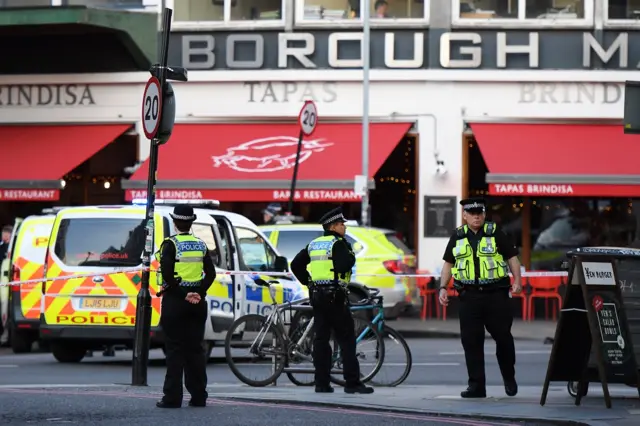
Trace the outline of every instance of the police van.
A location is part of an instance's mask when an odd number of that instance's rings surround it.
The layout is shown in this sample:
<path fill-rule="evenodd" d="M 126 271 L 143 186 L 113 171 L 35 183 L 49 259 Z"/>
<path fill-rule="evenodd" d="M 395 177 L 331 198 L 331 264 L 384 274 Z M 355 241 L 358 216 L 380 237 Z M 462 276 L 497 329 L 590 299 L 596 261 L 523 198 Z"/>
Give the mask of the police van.
<path fill-rule="evenodd" d="M 16 218 L 14 224 L 7 255 L 2 264 L 1 276 L 3 282 L 27 281 L 42 278 L 45 255 L 56 212 L 64 207 L 44 209 L 40 215 L 32 215 L 25 218 Z M 2 315 L 2 324 L 4 331 L 2 338 L 2 344 L 9 340 L 14 353 L 21 353 L 30 352 L 34 342 L 38 340 L 41 305 L 41 282 L 1 287 L 0 298 L 0 311 Z"/>
<path fill-rule="evenodd" d="M 40 318 L 40 337 L 50 342 L 54 357 L 61 362 L 80 362 L 88 350 L 116 344 L 130 347 L 133 341 L 137 298 L 141 280 L 141 255 L 144 248 L 146 232 L 145 207 L 140 201 L 132 205 L 73 207 L 60 210 L 55 217 L 45 257 L 44 269 L 45 279 L 42 286 L 42 314 Z M 206 324 L 205 338 L 210 352 L 215 344 L 224 340 L 227 331 L 234 319 L 245 313 L 269 313 L 271 300 L 268 289 L 256 286 L 253 280 L 258 278 L 278 283 L 272 287 L 278 303 L 308 296 L 305 289 L 295 278 L 269 276 L 269 272 L 288 272 L 288 261 L 281 257 L 257 226 L 244 216 L 216 209 L 219 203 L 212 201 L 158 200 L 155 207 L 153 249 L 155 253 L 165 238 L 174 234 L 170 214 L 177 203 L 192 203 L 196 217 L 191 233 L 205 241 L 212 255 L 217 273 L 216 279 L 207 292 L 206 301 L 210 309 L 210 320 Z M 161 299 L 155 295 L 158 291 L 159 263 L 152 258 L 150 281 L 150 291 L 152 296 L 151 335 L 151 348 L 162 347 L 163 337 L 160 322 Z M 92 273 L 92 277 L 70 277 Z"/>

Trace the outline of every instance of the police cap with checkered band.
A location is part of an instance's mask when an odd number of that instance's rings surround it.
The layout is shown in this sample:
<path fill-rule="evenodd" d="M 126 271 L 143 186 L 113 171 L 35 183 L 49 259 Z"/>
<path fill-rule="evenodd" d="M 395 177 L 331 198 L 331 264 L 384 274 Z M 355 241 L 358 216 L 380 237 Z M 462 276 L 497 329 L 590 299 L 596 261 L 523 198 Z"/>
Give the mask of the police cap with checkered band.
<path fill-rule="evenodd" d="M 469 198 L 461 200 L 459 204 L 462 206 L 464 211 L 471 213 L 484 213 L 486 210 L 486 203 L 483 197 L 475 197 L 473 198 Z"/>
<path fill-rule="evenodd" d="M 173 213 L 169 213 L 173 220 L 177 220 L 191 222 L 195 220 L 196 216 L 191 205 L 185 205 L 181 204 L 174 207 Z"/>
<path fill-rule="evenodd" d="M 343 223 L 348 221 L 344 216 L 342 212 L 342 208 L 338 207 L 330 211 L 324 215 L 320 218 L 319 222 L 323 227 L 327 227 L 332 224 L 337 222 L 341 222 Z"/>

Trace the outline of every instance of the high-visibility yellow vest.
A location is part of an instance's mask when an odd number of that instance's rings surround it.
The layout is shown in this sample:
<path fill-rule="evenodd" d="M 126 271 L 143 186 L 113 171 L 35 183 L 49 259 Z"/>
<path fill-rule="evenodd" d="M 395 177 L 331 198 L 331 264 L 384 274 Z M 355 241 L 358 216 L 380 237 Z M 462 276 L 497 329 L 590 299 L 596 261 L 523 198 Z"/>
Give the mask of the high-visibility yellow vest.
<path fill-rule="evenodd" d="M 474 263 L 474 253 L 471 245 L 467 237 L 469 230 L 467 224 L 456 229 L 458 239 L 453 249 L 453 254 L 455 261 L 451 271 L 454 279 L 461 284 L 476 284 L 483 285 L 495 283 L 508 276 L 508 271 L 507 264 L 501 254 L 497 252 L 497 247 L 494 235 L 496 230 L 496 224 L 492 222 L 486 222 L 482 230 L 483 234 L 478 244 L 475 255 L 479 258 L 479 276 L 476 277 Z"/>
<path fill-rule="evenodd" d="M 328 236 L 322 236 L 313 240 L 308 246 L 308 253 L 310 257 L 310 262 L 307 266 L 307 270 L 311 277 L 312 282 L 317 285 L 337 285 L 335 284 L 345 285 L 350 282 L 351 272 L 339 277 L 334 271 L 332 256 L 332 250 L 334 245 L 340 238 L 330 235 Z"/>
<path fill-rule="evenodd" d="M 174 245 L 176 250 L 175 267 L 175 273 L 181 278 L 180 287 L 198 287 L 204 276 L 204 267 L 203 260 L 207 253 L 207 248 L 205 243 L 200 239 L 190 234 L 178 234 L 165 239 L 162 244 L 170 242 Z M 155 254 L 157 260 L 160 260 L 161 250 Z"/>

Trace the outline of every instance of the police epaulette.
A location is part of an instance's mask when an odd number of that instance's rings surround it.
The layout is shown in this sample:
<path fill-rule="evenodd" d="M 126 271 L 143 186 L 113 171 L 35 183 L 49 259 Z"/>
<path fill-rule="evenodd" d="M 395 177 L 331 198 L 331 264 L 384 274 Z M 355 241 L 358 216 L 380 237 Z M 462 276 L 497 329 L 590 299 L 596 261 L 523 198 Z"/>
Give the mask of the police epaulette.
<path fill-rule="evenodd" d="M 488 235 L 493 235 L 495 232 L 496 228 L 496 224 L 493 222 L 485 222 L 485 234 Z"/>
<path fill-rule="evenodd" d="M 465 237 L 466 233 L 464 227 L 465 226 L 461 226 L 457 228 L 456 229 L 456 234 L 458 238 L 462 238 Z"/>

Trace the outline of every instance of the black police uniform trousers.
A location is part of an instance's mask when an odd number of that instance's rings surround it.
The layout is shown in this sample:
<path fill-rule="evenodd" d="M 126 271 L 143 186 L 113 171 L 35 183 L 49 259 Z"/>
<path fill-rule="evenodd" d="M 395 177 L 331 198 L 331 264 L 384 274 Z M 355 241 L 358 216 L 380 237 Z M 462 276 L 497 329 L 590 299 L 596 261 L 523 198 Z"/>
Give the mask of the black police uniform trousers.
<path fill-rule="evenodd" d="M 511 300 L 509 296 L 509 288 L 485 288 L 478 286 L 466 286 L 459 290 L 460 309 L 459 318 L 462 344 L 464 349 L 470 387 L 484 390 L 486 385 L 484 355 L 485 327 L 496 343 L 496 357 L 504 380 L 515 380 L 515 362 L 516 362 L 514 341 L 511 331 L 513 320 Z"/>
<path fill-rule="evenodd" d="M 167 294 L 162 298 L 161 326 L 165 336 L 166 359 L 167 369 L 163 389 L 165 402 L 180 404 L 183 398 L 183 372 L 186 386 L 193 402 L 204 402 L 208 396 L 206 389 L 207 381 L 204 341 L 205 322 L 207 318 L 207 306 L 204 299 L 195 305 L 188 302 L 178 295 Z"/>
<path fill-rule="evenodd" d="M 314 330 L 315 336 L 313 350 L 313 358 L 315 370 L 315 386 L 330 386 L 330 374 L 332 363 L 332 351 L 330 342 L 332 330 L 340 347 L 343 366 L 343 375 L 346 382 L 346 387 L 354 387 L 360 384 L 360 372 L 359 363 L 356 356 L 356 338 L 354 328 L 354 321 L 350 311 L 346 292 L 338 287 L 330 286 L 324 287 L 318 286 L 313 289 L 312 296 L 312 303 L 314 319 Z"/>

